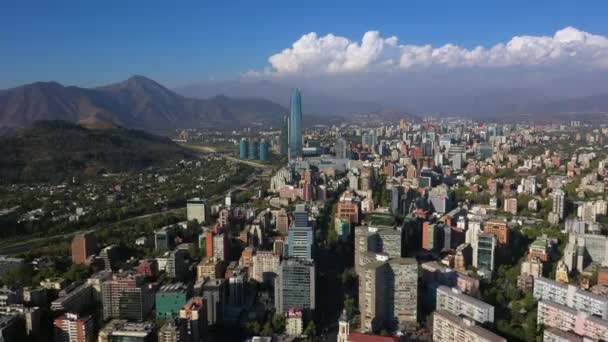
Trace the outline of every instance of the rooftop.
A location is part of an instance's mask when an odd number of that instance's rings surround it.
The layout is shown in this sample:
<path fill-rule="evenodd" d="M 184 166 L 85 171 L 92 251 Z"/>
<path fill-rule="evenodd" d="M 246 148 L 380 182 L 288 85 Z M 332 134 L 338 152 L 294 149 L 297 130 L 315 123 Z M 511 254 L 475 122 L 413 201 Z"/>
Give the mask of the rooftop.
<path fill-rule="evenodd" d="M 434 316 L 439 316 L 445 319 L 450 321 L 452 324 L 457 325 L 462 329 L 467 330 L 482 338 L 487 341 L 496 342 L 506 342 L 506 339 L 487 330 L 480 326 L 467 324 L 461 317 L 455 315 L 448 312 L 444 310 L 438 310 L 434 312 Z"/>
<path fill-rule="evenodd" d="M 361 333 L 353 332 L 354 333 L 350 333 L 347 340 L 350 342 L 397 342 L 400 340 L 396 337 L 385 336 L 375 335 L 370 335 Z"/>

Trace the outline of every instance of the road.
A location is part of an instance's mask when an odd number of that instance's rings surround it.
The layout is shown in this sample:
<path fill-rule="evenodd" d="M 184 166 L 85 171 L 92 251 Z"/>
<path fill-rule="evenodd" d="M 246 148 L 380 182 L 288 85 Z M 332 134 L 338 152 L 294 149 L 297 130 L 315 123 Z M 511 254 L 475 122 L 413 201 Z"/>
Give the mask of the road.
<path fill-rule="evenodd" d="M 233 157 L 227 154 L 219 152 L 214 148 L 209 146 L 196 145 L 192 145 L 184 144 L 183 146 L 199 151 L 207 153 L 217 153 L 224 159 L 244 164 L 251 166 L 255 168 L 264 169 L 271 169 L 272 167 L 268 165 L 249 160 L 245 160 Z"/>
<path fill-rule="evenodd" d="M 6 246 L 0 247 L 0 255 L 12 255 L 26 252 L 32 248 L 36 243 L 45 241 L 51 239 L 59 239 L 70 238 L 78 234 L 95 231 L 101 229 L 110 228 L 116 225 L 139 220 L 154 216 L 168 214 L 180 211 L 185 209 L 185 207 L 180 207 L 178 208 L 170 209 L 158 212 L 146 214 L 118 221 L 113 223 L 100 225 L 68 233 L 50 236 L 35 238 L 11 244 Z"/>

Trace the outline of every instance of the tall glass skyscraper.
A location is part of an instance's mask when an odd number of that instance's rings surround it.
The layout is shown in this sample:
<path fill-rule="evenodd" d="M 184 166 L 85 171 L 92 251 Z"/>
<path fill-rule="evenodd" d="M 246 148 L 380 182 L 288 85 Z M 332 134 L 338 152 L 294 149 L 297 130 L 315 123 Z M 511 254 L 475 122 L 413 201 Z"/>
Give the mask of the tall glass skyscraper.
<path fill-rule="evenodd" d="M 289 127 L 288 125 L 289 119 L 287 115 L 286 114 L 283 118 L 281 127 L 280 146 L 280 151 L 281 155 L 287 155 L 288 153 L 289 139 Z"/>
<path fill-rule="evenodd" d="M 292 159 L 302 156 L 302 120 L 301 97 L 300 91 L 297 88 L 293 90 L 291 100 L 291 109 L 289 121 L 289 158 Z"/>

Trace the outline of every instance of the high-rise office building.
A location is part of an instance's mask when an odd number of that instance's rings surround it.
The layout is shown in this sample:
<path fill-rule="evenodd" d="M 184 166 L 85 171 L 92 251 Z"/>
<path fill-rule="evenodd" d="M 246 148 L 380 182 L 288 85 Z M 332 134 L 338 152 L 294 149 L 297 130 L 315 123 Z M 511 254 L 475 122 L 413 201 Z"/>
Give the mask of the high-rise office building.
<path fill-rule="evenodd" d="M 235 307 L 240 307 L 244 304 L 245 300 L 245 276 L 242 272 L 241 274 L 236 274 L 229 277 L 227 282 L 228 294 L 228 305 Z"/>
<path fill-rule="evenodd" d="M 271 251 L 258 251 L 253 257 L 253 273 L 251 278 L 256 281 L 262 283 L 269 285 L 274 285 L 274 281 L 278 272 L 280 264 L 280 257 Z"/>
<path fill-rule="evenodd" d="M 494 269 L 495 263 L 495 257 L 497 240 L 495 235 L 488 233 L 482 233 L 477 236 L 476 246 L 474 246 L 474 252 L 477 257 L 473 259 L 478 263 L 474 266 L 485 276 L 491 276 Z"/>
<path fill-rule="evenodd" d="M 289 222 L 289 218 L 287 213 L 285 209 L 281 208 L 277 214 L 276 217 L 275 222 L 276 228 L 282 236 L 287 236 L 288 234 Z"/>
<path fill-rule="evenodd" d="M 366 132 L 362 134 L 361 144 L 364 146 L 372 146 L 373 144 L 373 138 L 372 133 L 368 132 Z"/>
<path fill-rule="evenodd" d="M 169 255 L 165 269 L 168 276 L 173 279 L 179 280 L 183 280 L 187 277 L 188 271 L 188 265 L 186 261 L 188 254 L 187 250 L 182 249 L 179 249 L 168 252 Z"/>
<path fill-rule="evenodd" d="M 561 221 L 564 217 L 564 209 L 565 197 L 565 193 L 562 189 L 557 189 L 553 191 L 551 195 L 553 202 L 552 212 L 556 214 L 559 218 Z"/>
<path fill-rule="evenodd" d="M 91 232 L 87 233 L 79 234 L 74 237 L 71 244 L 72 256 L 72 262 L 75 264 L 84 264 L 90 256 L 97 253 L 97 240 L 95 234 Z"/>
<path fill-rule="evenodd" d="M 154 305 L 154 297 L 149 286 L 144 283 L 144 278 L 140 275 L 132 273 L 121 273 L 114 274 L 112 278 L 103 282 L 101 286 L 104 320 L 112 318 L 125 319 L 143 322 Z"/>
<path fill-rule="evenodd" d="M 207 232 L 205 240 L 206 242 L 206 256 L 209 258 L 213 257 L 220 261 L 225 261 L 229 259 L 230 245 L 230 241 L 227 230 L 216 226 L 213 230 Z"/>
<path fill-rule="evenodd" d="M 207 310 L 206 317 L 207 315 L 207 322 L 209 326 L 217 324 L 222 322 L 226 303 L 226 283 L 225 279 L 212 279 L 205 282 L 203 286 L 203 296 Z"/>
<path fill-rule="evenodd" d="M 175 244 L 174 237 L 175 239 L 175 232 L 173 226 L 165 226 L 155 232 L 155 249 L 160 252 L 168 251 L 174 248 Z"/>
<path fill-rule="evenodd" d="M 286 259 L 281 262 L 275 284 L 275 307 L 277 312 L 285 314 L 291 309 L 298 309 L 304 311 L 313 311 L 315 308 L 315 286 L 316 282 L 315 273 L 315 267 L 313 261 L 298 259 Z"/>
<path fill-rule="evenodd" d="M 313 256 L 313 248 L 314 240 L 312 223 L 309 218 L 308 210 L 304 204 L 298 204 L 293 214 L 293 220 L 288 232 L 288 254 L 287 252 L 288 257 L 294 257 L 306 260 L 312 260 Z"/>
<path fill-rule="evenodd" d="M 289 159 L 294 159 L 302 156 L 303 147 L 302 136 L 302 112 L 301 95 L 299 90 L 297 88 L 293 90 L 291 98 L 291 103 L 289 123 Z"/>
<path fill-rule="evenodd" d="M 400 202 L 402 188 L 398 186 L 394 186 L 391 190 L 391 204 L 390 208 L 393 215 L 397 215 L 401 213 L 401 200 Z"/>
<path fill-rule="evenodd" d="M 343 159 L 350 159 L 351 153 L 350 147 L 348 142 L 345 138 L 339 137 L 336 141 L 334 148 L 336 156 L 336 158 Z"/>
<path fill-rule="evenodd" d="M 282 119 L 281 127 L 280 144 L 280 151 L 281 155 L 286 155 L 288 154 L 289 144 L 289 118 L 286 114 Z"/>
<path fill-rule="evenodd" d="M 74 313 L 67 313 L 59 317 L 54 320 L 54 342 L 91 342 L 95 341 L 94 321 L 91 316 L 80 316 Z"/>

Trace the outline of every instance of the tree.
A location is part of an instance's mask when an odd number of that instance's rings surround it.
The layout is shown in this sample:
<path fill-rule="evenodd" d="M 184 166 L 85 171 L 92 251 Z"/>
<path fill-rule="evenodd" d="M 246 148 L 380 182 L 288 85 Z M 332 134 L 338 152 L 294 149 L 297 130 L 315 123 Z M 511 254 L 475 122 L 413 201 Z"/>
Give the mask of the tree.
<path fill-rule="evenodd" d="M 246 330 L 252 335 L 259 335 L 261 328 L 260 323 L 256 321 L 250 321 L 245 324 L 245 326 Z"/>
<path fill-rule="evenodd" d="M 328 244 L 329 242 L 330 246 L 334 246 L 336 243 L 338 239 L 338 236 L 336 231 L 334 230 L 336 229 L 329 229 L 328 234 Z"/>
<path fill-rule="evenodd" d="M 279 334 L 283 333 L 283 332 L 285 328 L 286 320 L 284 315 L 275 313 L 272 318 L 272 329 L 274 333 Z"/>
<path fill-rule="evenodd" d="M 6 286 L 11 286 L 15 285 L 28 286 L 32 284 L 32 279 L 33 271 L 30 267 L 22 266 L 17 268 L 13 269 L 7 271 L 2 278 L 2 283 Z"/>
<path fill-rule="evenodd" d="M 526 341 L 531 342 L 535 342 L 536 340 L 536 336 L 538 335 L 537 328 L 537 324 L 536 309 L 535 311 L 529 312 L 525 320 L 525 325 L 524 332 L 526 340 Z"/>
<path fill-rule="evenodd" d="M 346 295 L 344 302 L 344 309 L 346 310 L 347 318 L 350 319 L 354 316 L 356 308 L 355 306 L 355 302 L 354 298 L 348 295 Z"/>
<path fill-rule="evenodd" d="M 313 320 L 309 321 L 306 327 L 303 332 L 304 335 L 308 336 L 309 339 L 312 340 L 316 334 L 316 326 L 314 322 Z"/>
<path fill-rule="evenodd" d="M 267 321 L 264 325 L 263 330 L 262 328 L 261 335 L 264 336 L 272 336 L 273 332 L 273 329 L 271 321 Z"/>

